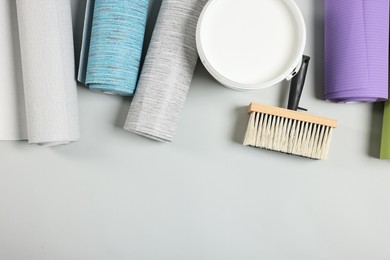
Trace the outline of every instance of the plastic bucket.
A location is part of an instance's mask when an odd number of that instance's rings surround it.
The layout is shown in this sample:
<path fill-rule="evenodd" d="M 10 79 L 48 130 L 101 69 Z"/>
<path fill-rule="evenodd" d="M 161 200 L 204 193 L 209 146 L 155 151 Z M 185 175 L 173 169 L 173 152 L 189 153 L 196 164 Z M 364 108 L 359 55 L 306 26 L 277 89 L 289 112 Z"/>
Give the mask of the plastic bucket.
<path fill-rule="evenodd" d="M 237 90 L 256 90 L 274 85 L 285 79 L 289 80 L 296 74 L 299 69 L 306 42 L 306 29 L 304 19 L 296 3 L 292 0 L 210 0 L 202 12 L 198 22 L 196 39 L 198 52 L 202 62 L 211 75 L 224 85 Z"/>

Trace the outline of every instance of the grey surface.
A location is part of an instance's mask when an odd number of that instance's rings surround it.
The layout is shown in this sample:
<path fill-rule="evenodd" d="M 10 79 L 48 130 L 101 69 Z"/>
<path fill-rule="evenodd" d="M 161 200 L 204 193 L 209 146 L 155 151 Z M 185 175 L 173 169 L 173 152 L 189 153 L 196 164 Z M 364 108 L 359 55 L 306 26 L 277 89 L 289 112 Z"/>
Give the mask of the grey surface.
<path fill-rule="evenodd" d="M 356 105 L 331 104 L 321 101 L 322 85 L 322 2 L 318 0 L 298 0 L 308 26 L 308 45 L 305 52 L 313 57 L 302 105 L 315 114 L 339 118 L 339 127 L 335 131 L 328 161 L 321 162 L 265 151 L 247 148 L 240 145 L 247 123 L 246 105 L 253 100 L 278 106 L 285 98 L 285 87 L 276 87 L 252 93 L 236 92 L 223 88 L 199 64 L 182 116 L 175 141 L 170 144 L 161 144 L 121 130 L 130 104 L 128 99 L 93 93 L 80 86 L 79 97 L 82 138 L 79 142 L 57 148 L 30 146 L 22 142 L 0 142 L 1 165 L 0 170 L 0 259 L 78 259 L 148 259 L 195 259 L 289 259 L 306 260 L 321 259 L 390 260 L 390 163 L 377 159 L 380 139 L 381 105 L 362 104 Z"/>

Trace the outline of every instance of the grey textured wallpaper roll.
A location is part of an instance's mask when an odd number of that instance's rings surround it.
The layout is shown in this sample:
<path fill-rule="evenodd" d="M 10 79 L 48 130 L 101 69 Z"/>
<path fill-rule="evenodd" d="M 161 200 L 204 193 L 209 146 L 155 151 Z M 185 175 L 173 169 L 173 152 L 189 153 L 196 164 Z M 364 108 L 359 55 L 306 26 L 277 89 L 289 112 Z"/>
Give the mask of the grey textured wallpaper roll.
<path fill-rule="evenodd" d="M 75 72 L 72 23 L 70 0 L 16 0 L 17 6 L 18 19 L 25 99 L 28 138 L 29 143 L 49 146 L 69 143 L 78 139 L 79 134 L 77 94 Z"/>
<path fill-rule="evenodd" d="M 182 109 L 184 105 L 191 82 L 198 57 L 196 46 L 196 28 L 198 19 L 203 8 L 208 0 L 163 0 L 160 11 L 142 70 L 135 95 L 133 99 L 125 125 L 123 129 L 163 142 L 172 141 L 180 115 Z"/>

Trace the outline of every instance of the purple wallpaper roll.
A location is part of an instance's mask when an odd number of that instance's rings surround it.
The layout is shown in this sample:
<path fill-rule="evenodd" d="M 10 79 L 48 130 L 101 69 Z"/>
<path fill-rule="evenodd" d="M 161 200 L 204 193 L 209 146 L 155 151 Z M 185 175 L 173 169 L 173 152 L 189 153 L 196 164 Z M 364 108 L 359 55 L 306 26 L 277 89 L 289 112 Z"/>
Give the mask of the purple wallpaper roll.
<path fill-rule="evenodd" d="M 388 98 L 388 66 L 389 22 L 389 0 L 325 0 L 325 99 L 336 102 L 374 102 L 384 100 Z"/>

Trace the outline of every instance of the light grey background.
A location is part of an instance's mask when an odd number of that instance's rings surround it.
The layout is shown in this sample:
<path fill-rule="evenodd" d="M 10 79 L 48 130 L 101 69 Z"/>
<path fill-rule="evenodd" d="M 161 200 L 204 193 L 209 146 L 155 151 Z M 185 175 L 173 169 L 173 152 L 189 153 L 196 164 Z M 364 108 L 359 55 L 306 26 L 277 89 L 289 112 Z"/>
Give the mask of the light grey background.
<path fill-rule="evenodd" d="M 377 160 L 379 150 L 382 106 L 369 104 L 347 105 L 333 104 L 322 101 L 323 57 L 323 2 L 319 0 L 297 0 L 305 17 L 308 29 L 308 39 L 306 53 L 313 57 L 301 105 L 310 109 L 310 113 L 339 118 L 339 126 L 335 132 L 328 161 L 314 161 L 272 152 L 243 147 L 240 143 L 245 131 L 247 120 L 246 107 L 252 100 L 273 105 L 283 105 L 287 94 L 285 85 L 254 92 L 237 92 L 223 88 L 198 64 L 193 82 L 174 143 L 164 144 L 158 143 L 121 130 L 129 105 L 130 99 L 94 93 L 83 87 L 79 87 L 79 97 L 82 139 L 77 143 L 56 148 L 30 146 L 23 142 L 0 142 L 0 260 L 65 259 L 79 260 L 97 259 L 101 260 L 112 259 L 178 260 L 185 259 L 289 259 L 306 260 L 321 259 L 390 260 L 390 162 Z M 73 0 L 76 40 L 78 50 L 84 1 Z M 156 13 L 160 0 L 152 1 Z"/>

